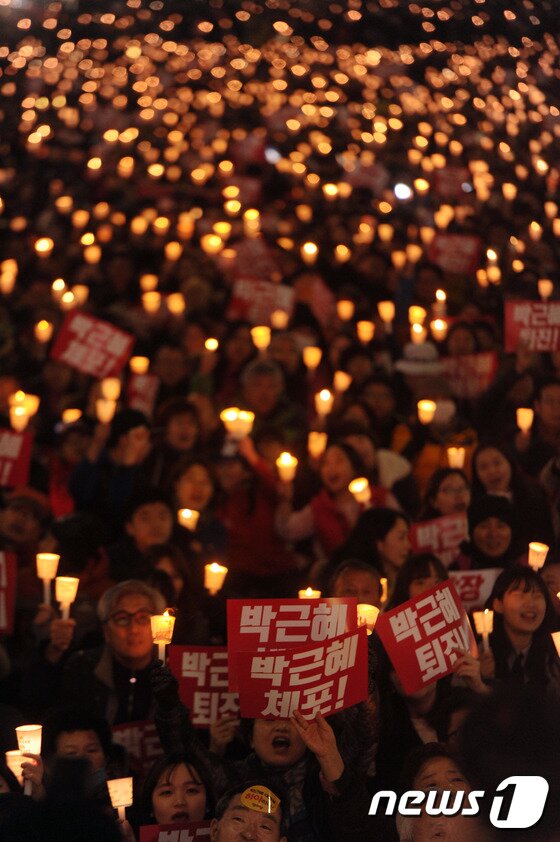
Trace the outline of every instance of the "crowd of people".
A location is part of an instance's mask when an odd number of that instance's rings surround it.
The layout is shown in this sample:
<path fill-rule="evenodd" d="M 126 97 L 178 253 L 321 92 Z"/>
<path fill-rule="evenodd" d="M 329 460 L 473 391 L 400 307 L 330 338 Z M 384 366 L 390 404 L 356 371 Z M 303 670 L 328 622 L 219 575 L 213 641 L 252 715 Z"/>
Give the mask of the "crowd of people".
<path fill-rule="evenodd" d="M 208 821 L 214 842 L 250 839 L 296 842 L 494 840 L 488 816 L 368 816 L 371 797 L 380 790 L 494 791 L 510 775 L 543 775 L 551 787 L 543 820 L 509 837 L 546 842 L 559 838 L 560 658 L 551 635 L 560 629 L 560 344 L 554 313 L 560 263 L 558 33 L 554 4 L 457 0 L 407 5 L 390 0 L 284 3 L 115 0 L 107 2 L 0 0 L 0 550 L 15 561 L 15 607 L 10 630 L 0 638 L 0 750 L 17 750 L 15 725 L 43 724 L 42 755 L 28 754 L 17 776 L 0 760 L 0 840 L 140 839 L 140 827 Z M 206 731 L 194 728 L 172 672 L 156 656 L 149 618 L 170 606 L 176 614 L 173 644 L 225 646 L 228 599 L 292 598 L 309 585 L 327 597 L 355 597 L 386 612 L 448 580 L 453 571 L 493 571 L 486 607 L 495 613 L 488 647 L 458 654 L 452 674 L 408 695 L 375 632 L 369 638 L 368 700 L 332 717 L 245 720 L 227 713 Z M 107 349 L 64 350 L 64 326 L 76 311 L 126 332 L 131 344 L 109 392 L 96 367 Z M 155 723 L 160 755 L 147 773 L 137 769 L 111 729 L 145 720 Z M 69 616 L 46 602 L 35 561 L 41 551 L 59 554 L 58 575 L 80 578 Z M 106 781 L 134 775 L 134 802 L 124 822 L 114 817 Z M 465 530 L 454 544 L 419 548 L 416 525 L 433 522 L 436 536 L 452 521 Z M 13 483 L 9 430 L 23 434 L 32 452 Z M 214 561 L 228 568 L 218 594 L 205 588 L 205 566 Z M 535 541 L 550 548 L 540 572 L 528 566 L 528 544 Z M 233 407 L 251 414 L 242 435 L 223 412 Z M 512 340 L 511 304 L 525 312 L 525 330 Z M 293 478 L 277 467 L 283 452 L 298 460 Z M 178 511 L 199 513 L 194 528 Z"/>

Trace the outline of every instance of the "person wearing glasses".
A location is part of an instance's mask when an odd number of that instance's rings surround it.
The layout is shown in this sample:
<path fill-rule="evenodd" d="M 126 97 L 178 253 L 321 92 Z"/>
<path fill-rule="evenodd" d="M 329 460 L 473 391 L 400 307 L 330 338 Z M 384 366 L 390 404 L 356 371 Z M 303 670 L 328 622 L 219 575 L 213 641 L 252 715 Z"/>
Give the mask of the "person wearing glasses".
<path fill-rule="evenodd" d="M 102 647 L 71 652 L 72 628 L 62 641 L 55 629 L 45 647 L 41 648 L 26 671 L 24 682 L 30 713 L 40 715 L 46 710 L 61 704 L 88 711 L 104 718 L 111 725 L 148 719 L 152 708 L 149 673 L 155 655 L 149 618 L 154 614 L 162 614 L 165 608 L 164 600 L 159 591 L 138 580 L 126 580 L 105 591 L 98 603 L 98 616 L 102 627 L 104 642 Z M 54 620 L 52 625 L 74 621 Z"/>

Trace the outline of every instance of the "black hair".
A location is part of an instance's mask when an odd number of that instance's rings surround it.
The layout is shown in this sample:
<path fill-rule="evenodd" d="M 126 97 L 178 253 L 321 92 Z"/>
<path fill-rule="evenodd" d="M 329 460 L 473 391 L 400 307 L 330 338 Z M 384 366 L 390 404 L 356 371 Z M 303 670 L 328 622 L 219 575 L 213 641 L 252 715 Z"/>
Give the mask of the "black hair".
<path fill-rule="evenodd" d="M 379 508 L 370 509 L 362 513 L 345 543 L 335 551 L 331 559 L 330 569 L 342 561 L 349 558 L 361 560 L 373 566 L 383 575 L 383 569 L 376 545 L 377 541 L 383 540 L 400 519 L 409 525 L 409 518 L 403 512 L 388 508 L 379 507 Z"/>
<path fill-rule="evenodd" d="M 124 523 L 130 522 L 138 509 L 145 505 L 160 503 L 166 506 L 173 516 L 174 510 L 171 501 L 168 495 L 163 491 L 154 487 L 146 487 L 137 491 L 129 500 L 124 511 Z"/>
<path fill-rule="evenodd" d="M 443 580 L 449 579 L 448 573 L 445 567 L 438 557 L 431 553 L 421 553 L 408 558 L 397 573 L 394 590 L 391 598 L 385 607 L 385 610 L 390 610 L 410 599 L 409 589 L 412 582 L 418 579 L 430 577 L 432 566 L 438 577 Z"/>
<path fill-rule="evenodd" d="M 540 381 L 536 388 L 534 399 L 537 401 L 542 400 L 542 395 L 544 390 L 550 387 L 555 386 L 560 387 L 560 379 L 551 377 L 549 377 Z"/>
<path fill-rule="evenodd" d="M 193 752 L 178 752 L 165 755 L 157 759 L 149 770 L 145 779 L 138 799 L 135 803 L 135 812 L 140 823 L 148 824 L 153 823 L 153 816 L 152 797 L 159 780 L 167 771 L 169 777 L 177 766 L 183 764 L 192 769 L 205 789 L 206 797 L 206 816 L 211 817 L 214 811 L 215 803 L 215 795 L 211 772 L 205 760 L 197 753 Z"/>
<path fill-rule="evenodd" d="M 435 471 L 430 480 L 424 498 L 424 505 L 419 519 L 424 520 L 432 518 L 437 518 L 441 514 L 435 507 L 434 501 L 439 491 L 441 485 L 449 476 L 458 475 L 469 489 L 469 481 L 464 471 L 458 468 L 444 467 Z"/>
<path fill-rule="evenodd" d="M 349 559 L 340 563 L 338 567 L 333 571 L 328 588 L 328 593 L 334 593 L 337 580 L 347 572 L 361 572 L 369 574 L 375 578 L 380 582 L 380 573 L 378 569 L 372 565 L 360 559 Z"/>
<path fill-rule="evenodd" d="M 155 425 L 159 430 L 164 430 L 169 422 L 172 418 L 181 415 L 189 415 L 195 420 L 200 432 L 200 421 L 197 409 L 187 398 L 179 397 L 171 397 L 162 403 L 158 409 L 155 418 Z"/>
<path fill-rule="evenodd" d="M 329 441 L 325 450 L 325 454 L 331 448 L 336 447 L 342 451 L 350 463 L 354 473 L 354 477 L 360 477 L 365 475 L 366 469 L 357 451 L 350 445 L 337 438 Z"/>
<path fill-rule="evenodd" d="M 521 477 L 519 469 L 513 456 L 503 444 L 494 440 L 486 440 L 479 443 L 473 453 L 471 461 L 472 473 L 472 489 L 473 495 L 487 494 L 487 492 L 480 479 L 477 472 L 477 459 L 480 453 L 490 449 L 498 451 L 509 464 L 511 471 L 510 487 L 514 497 L 526 490 L 526 485 Z"/>
<path fill-rule="evenodd" d="M 104 754 L 108 758 L 112 749 L 112 736 L 110 727 L 105 719 L 83 709 L 75 707 L 71 708 L 59 708 L 48 715 L 44 722 L 43 735 L 43 746 L 45 757 L 56 755 L 56 745 L 58 737 L 63 733 L 72 733 L 78 731 L 94 731 L 98 738 Z"/>

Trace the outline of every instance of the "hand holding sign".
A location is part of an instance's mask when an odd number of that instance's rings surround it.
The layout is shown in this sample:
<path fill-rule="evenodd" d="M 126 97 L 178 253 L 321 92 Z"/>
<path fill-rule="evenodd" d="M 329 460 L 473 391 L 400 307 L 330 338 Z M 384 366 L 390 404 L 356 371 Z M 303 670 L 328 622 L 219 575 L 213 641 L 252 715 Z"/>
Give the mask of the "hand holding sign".
<path fill-rule="evenodd" d="M 210 726 L 210 750 L 219 755 L 223 756 L 228 745 L 235 737 L 238 734 L 240 721 L 238 715 L 229 715 L 224 717 Z"/>
<path fill-rule="evenodd" d="M 491 692 L 490 688 L 483 681 L 481 675 L 481 667 L 480 660 L 467 652 L 463 652 L 459 650 L 455 650 L 459 658 L 455 661 L 453 670 L 455 675 L 459 678 L 464 679 L 468 687 L 474 692 L 481 694 L 487 694 Z"/>
<path fill-rule="evenodd" d="M 317 758 L 321 767 L 321 772 L 328 782 L 333 782 L 340 778 L 344 770 L 344 764 L 338 749 L 335 735 L 333 730 L 325 718 L 319 712 L 312 721 L 306 720 L 297 709 L 291 718 L 293 724 L 302 740 L 309 749 Z"/>

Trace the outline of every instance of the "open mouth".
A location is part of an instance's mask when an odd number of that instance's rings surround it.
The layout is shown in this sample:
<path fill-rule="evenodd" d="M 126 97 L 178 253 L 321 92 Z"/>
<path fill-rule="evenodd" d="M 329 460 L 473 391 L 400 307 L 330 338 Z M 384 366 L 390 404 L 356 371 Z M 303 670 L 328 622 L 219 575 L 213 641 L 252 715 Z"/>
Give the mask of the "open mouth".
<path fill-rule="evenodd" d="M 272 744 L 273 748 L 277 751 L 287 751 L 290 747 L 290 740 L 286 737 L 281 736 L 273 737 Z"/>
<path fill-rule="evenodd" d="M 178 811 L 172 815 L 172 820 L 175 821 L 188 821 L 190 817 L 189 818 L 189 813 L 186 811 Z"/>
<path fill-rule="evenodd" d="M 536 612 L 524 612 L 520 615 L 523 620 L 529 621 L 533 621 L 536 620 L 537 616 Z"/>

